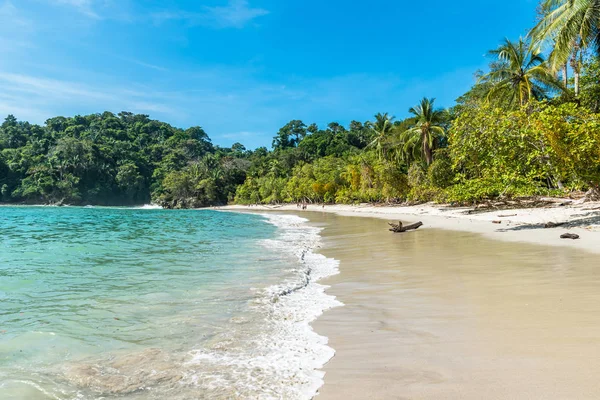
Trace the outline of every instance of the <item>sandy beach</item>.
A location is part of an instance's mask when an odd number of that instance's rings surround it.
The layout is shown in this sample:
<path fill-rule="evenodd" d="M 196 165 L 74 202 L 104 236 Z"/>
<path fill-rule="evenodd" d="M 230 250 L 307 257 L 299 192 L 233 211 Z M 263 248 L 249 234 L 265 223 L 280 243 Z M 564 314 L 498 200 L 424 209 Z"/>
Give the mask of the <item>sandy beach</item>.
<path fill-rule="evenodd" d="M 552 207 L 480 211 L 470 207 L 454 207 L 432 204 L 425 204 L 413 206 L 378 206 L 366 204 L 360 205 L 309 205 L 307 211 L 315 211 L 321 213 L 331 213 L 342 216 L 368 217 L 382 219 L 391 222 L 401 221 L 405 223 L 422 221 L 425 229 L 435 228 L 439 229 L 479 233 L 490 239 L 558 246 L 566 246 L 594 252 L 600 252 L 600 202 L 565 201 L 569 204 L 557 199 Z M 230 206 L 220 208 L 235 211 L 293 211 L 302 215 L 303 211 L 298 209 L 296 205 L 283 205 L 281 206 Z M 562 233 L 574 233 L 580 235 L 580 240 L 564 240 L 559 238 Z M 544 229 L 546 223 L 565 224 L 555 228 Z"/>
<path fill-rule="evenodd" d="M 323 281 L 345 306 L 326 312 L 312 327 L 327 338 L 337 354 L 325 367 L 325 382 L 317 399 L 595 399 L 600 397 L 597 362 L 600 351 L 600 272 L 597 260 L 599 237 L 597 204 L 588 204 L 470 214 L 465 210 L 426 205 L 417 207 L 330 206 L 303 213 L 291 205 L 276 209 L 292 211 L 323 227 L 323 254 L 341 260 L 341 274 Z M 424 221 L 425 227 L 406 234 L 390 234 L 385 220 Z M 581 234 L 581 240 L 563 240 L 558 237 L 565 232 Z M 546 222 L 569 222 L 560 228 L 543 229 Z"/>

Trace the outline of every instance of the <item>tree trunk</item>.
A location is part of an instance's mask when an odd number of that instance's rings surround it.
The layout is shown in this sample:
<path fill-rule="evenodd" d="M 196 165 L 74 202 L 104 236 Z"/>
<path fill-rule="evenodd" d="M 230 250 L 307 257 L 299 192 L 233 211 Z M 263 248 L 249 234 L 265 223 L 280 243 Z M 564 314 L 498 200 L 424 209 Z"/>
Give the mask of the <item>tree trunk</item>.
<path fill-rule="evenodd" d="M 568 66 L 566 62 L 563 66 L 562 70 L 563 78 L 563 83 L 566 89 L 568 86 Z"/>
<path fill-rule="evenodd" d="M 428 140 L 427 139 L 427 135 L 424 134 L 422 137 L 423 145 L 423 152 L 427 165 L 430 166 L 433 160 L 433 155 L 432 150 L 429 146 Z"/>
<path fill-rule="evenodd" d="M 389 229 L 389 230 L 395 233 L 403 233 L 410 230 L 415 230 L 424 225 L 423 224 L 422 222 L 418 222 L 414 224 L 403 226 L 402 222 L 397 223 L 399 224 L 388 224 L 393 228 Z"/>
<path fill-rule="evenodd" d="M 580 49 L 581 47 L 579 42 L 575 42 L 573 52 L 570 63 L 573 70 L 574 78 L 574 88 L 575 96 L 578 97 L 580 93 L 580 75 L 581 65 L 579 61 Z"/>

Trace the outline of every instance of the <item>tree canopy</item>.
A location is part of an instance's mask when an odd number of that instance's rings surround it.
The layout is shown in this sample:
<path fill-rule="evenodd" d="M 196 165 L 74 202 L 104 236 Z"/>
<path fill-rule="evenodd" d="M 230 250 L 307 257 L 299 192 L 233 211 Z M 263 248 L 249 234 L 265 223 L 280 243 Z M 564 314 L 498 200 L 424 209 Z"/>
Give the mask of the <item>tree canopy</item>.
<path fill-rule="evenodd" d="M 494 198 L 539 195 L 560 195 L 579 190 L 600 194 L 600 2 L 589 0 L 542 0 L 539 5 L 539 19 L 526 38 L 507 39 L 489 52 L 492 59 L 487 70 L 475 72 L 475 84 L 448 109 L 437 108 L 434 98 L 424 97 L 408 110 L 380 110 L 368 121 L 353 120 L 347 125 L 334 121 L 324 126 L 293 119 L 274 133 L 271 150 L 264 147 L 249 151 L 241 142 L 226 148 L 213 145 L 207 133 L 199 126 L 181 129 L 140 114 L 125 112 L 49 118 L 44 125 L 29 124 L 9 114 L 0 126 L 0 202 L 11 203 L 128 205 L 155 202 L 170 208 L 198 207 L 231 203 L 325 202 L 329 203 L 439 201 L 461 204 Z"/>

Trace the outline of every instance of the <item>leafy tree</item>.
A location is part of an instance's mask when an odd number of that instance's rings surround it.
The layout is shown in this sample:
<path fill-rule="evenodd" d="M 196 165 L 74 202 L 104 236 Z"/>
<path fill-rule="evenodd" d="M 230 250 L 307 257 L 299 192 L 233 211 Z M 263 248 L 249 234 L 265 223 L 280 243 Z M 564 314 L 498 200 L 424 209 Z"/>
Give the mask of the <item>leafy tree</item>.
<path fill-rule="evenodd" d="M 297 146 L 307 133 L 306 125 L 302 121 L 298 120 L 292 120 L 279 130 L 278 134 L 274 137 L 272 145 L 275 150 L 279 150 Z"/>
<path fill-rule="evenodd" d="M 582 69 L 581 84 L 582 90 L 580 98 L 581 104 L 596 113 L 600 112 L 600 59 L 595 57 L 586 61 L 583 65 Z"/>

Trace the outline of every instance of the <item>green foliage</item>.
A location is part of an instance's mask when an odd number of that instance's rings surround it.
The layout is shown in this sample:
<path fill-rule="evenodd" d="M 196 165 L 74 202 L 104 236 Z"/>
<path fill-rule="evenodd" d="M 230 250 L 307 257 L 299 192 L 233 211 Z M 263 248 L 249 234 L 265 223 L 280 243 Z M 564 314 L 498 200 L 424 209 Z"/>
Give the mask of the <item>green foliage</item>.
<path fill-rule="evenodd" d="M 595 113 L 600 112 L 600 61 L 596 56 L 586 61 L 583 65 L 583 73 L 581 77 L 581 91 L 580 100 L 582 105 Z"/>
<path fill-rule="evenodd" d="M 467 111 L 460 115 L 454 123 L 450 135 L 450 152 L 456 170 L 460 172 L 462 181 L 478 179 L 510 188 L 515 187 L 533 187 L 548 188 L 596 186 L 600 183 L 600 116 L 572 103 L 555 106 L 542 103 L 536 103 L 515 111 L 509 112 L 487 106 Z M 503 195 L 505 191 L 499 191 L 497 195 Z"/>
<path fill-rule="evenodd" d="M 568 61 L 573 54 L 580 47 L 584 49 L 590 47 L 597 52 L 598 48 L 598 33 L 600 29 L 600 0 L 541 0 L 543 17 L 532 30 L 530 36 L 534 41 L 543 43 L 550 41 L 552 45 L 550 59 L 553 70 L 557 70 Z"/>
<path fill-rule="evenodd" d="M 434 160 L 427 172 L 427 181 L 434 187 L 444 189 L 452 185 L 455 175 L 450 157 L 447 151 L 445 149 L 436 151 Z"/>
<path fill-rule="evenodd" d="M 557 78 L 550 70 L 539 48 L 521 39 L 517 42 L 512 42 L 507 39 L 497 48 L 489 53 L 497 59 L 490 66 L 490 72 L 481 77 L 481 82 L 488 85 L 487 99 L 494 99 L 495 103 L 505 104 L 509 108 L 524 106 L 532 100 L 538 100 L 547 99 L 549 94 L 564 90 Z"/>
<path fill-rule="evenodd" d="M 29 124 L 9 115 L 0 126 L 0 202 L 72 204 L 128 205 L 153 201 L 170 208 L 186 208 L 225 204 L 232 201 L 243 204 L 295 202 L 336 203 L 431 201 L 465 204 L 497 198 L 561 193 L 565 190 L 600 189 L 600 61 L 583 51 L 598 44 L 600 0 L 542 0 L 540 21 L 526 40 L 508 41 L 490 53 L 494 56 L 487 73 L 478 71 L 476 84 L 448 111 L 435 108 L 433 99 L 423 98 L 418 105 L 409 110 L 409 118 L 397 120 L 388 113 L 377 113 L 372 121 L 353 121 L 346 127 L 334 121 L 323 128 L 294 119 L 283 126 L 273 138 L 272 151 L 262 147 L 250 152 L 239 142 L 228 148 L 215 147 L 202 127 L 179 129 L 148 117 L 125 112 L 49 118 L 43 126 Z M 548 43 L 552 49 L 548 63 L 542 52 Z M 558 69 L 563 69 L 563 84 L 557 80 Z"/>
<path fill-rule="evenodd" d="M 349 156 L 345 158 L 330 156 L 318 159 L 312 163 L 300 163 L 294 167 L 287 178 L 278 177 L 274 174 L 268 174 L 264 176 L 251 176 L 237 190 L 235 201 L 242 204 L 292 202 L 333 203 L 384 202 L 400 201 L 404 199 L 408 191 L 407 177 L 405 171 L 396 164 L 385 162 L 380 162 L 375 152 L 367 152 L 360 156 Z"/>
<path fill-rule="evenodd" d="M 411 165 L 408 171 L 408 182 L 411 187 L 424 186 L 427 182 L 427 171 L 421 163 L 416 162 Z"/>
<path fill-rule="evenodd" d="M 193 206 L 225 203 L 233 194 L 237 185 L 244 182 L 247 165 L 232 167 L 231 158 L 242 160 L 251 155 L 238 147 L 234 149 L 218 149 L 211 144 L 207 134 L 199 126 L 181 130 L 161 122 L 149 119 L 147 115 L 137 115 L 124 112 L 117 115 L 106 113 L 71 118 L 57 117 L 49 119 L 44 127 L 19 121 L 13 116 L 8 116 L 0 128 L 0 174 L 1 200 L 5 202 L 118 205 L 139 204 L 154 200 L 169 206 L 180 203 L 188 196 L 196 197 Z M 209 157 L 212 161 L 211 168 L 196 170 L 192 174 L 193 165 L 205 163 Z M 225 171 L 219 179 L 215 179 L 215 171 Z"/>
<path fill-rule="evenodd" d="M 525 179 L 506 181 L 490 178 L 475 178 L 450 187 L 445 192 L 444 201 L 451 203 L 466 204 L 475 203 L 500 197 L 504 198 L 525 197 L 542 194 L 547 194 L 550 192 Z"/>
<path fill-rule="evenodd" d="M 409 155 L 420 154 L 425 162 L 429 165 L 433 162 L 433 149 L 439 144 L 446 133 L 445 124 L 447 120 L 447 113 L 441 109 L 435 108 L 435 99 L 423 98 L 418 105 L 409 109 L 409 113 L 413 114 L 412 125 L 401 134 L 401 139 L 404 153 Z"/>

